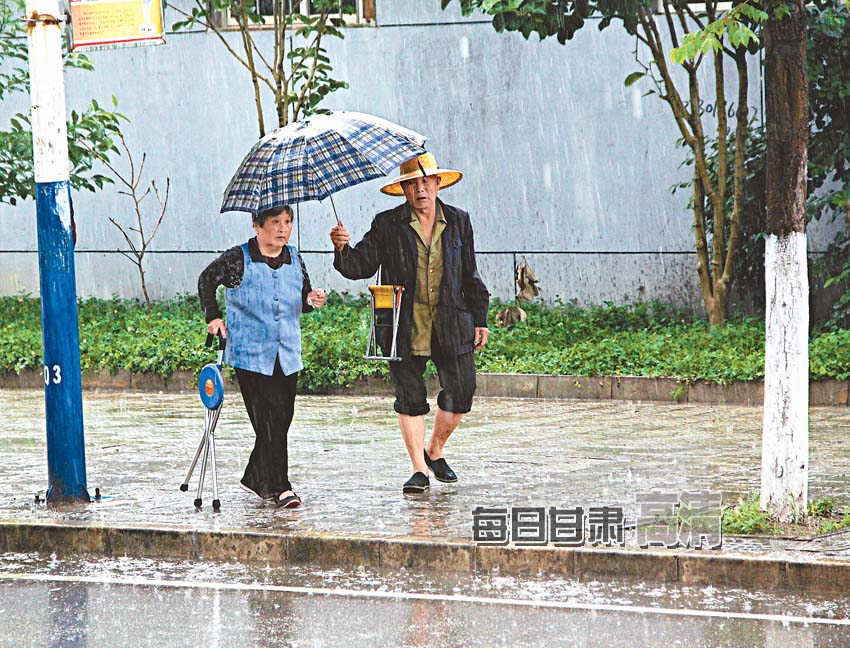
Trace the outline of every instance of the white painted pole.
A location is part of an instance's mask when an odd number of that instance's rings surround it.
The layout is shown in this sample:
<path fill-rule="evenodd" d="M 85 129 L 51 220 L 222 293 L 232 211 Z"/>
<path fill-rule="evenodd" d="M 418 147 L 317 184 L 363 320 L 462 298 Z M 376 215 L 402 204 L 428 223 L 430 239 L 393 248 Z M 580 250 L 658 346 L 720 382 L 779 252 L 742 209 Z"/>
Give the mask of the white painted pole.
<path fill-rule="evenodd" d="M 62 56 L 62 23 L 57 22 L 64 17 L 60 10 L 58 0 L 28 0 L 26 6 L 28 22 L 27 28 L 29 44 L 30 72 L 30 88 L 35 174 L 36 182 L 69 181 L 69 160 L 67 143 L 66 110 Z"/>
<path fill-rule="evenodd" d="M 766 328 L 764 406 L 760 507 L 773 513 L 782 521 L 791 521 L 806 515 L 808 472 L 808 365 L 809 291 L 807 275 L 806 232 L 793 232 L 783 236 L 772 234 L 766 237 L 765 259 L 766 279 Z"/>

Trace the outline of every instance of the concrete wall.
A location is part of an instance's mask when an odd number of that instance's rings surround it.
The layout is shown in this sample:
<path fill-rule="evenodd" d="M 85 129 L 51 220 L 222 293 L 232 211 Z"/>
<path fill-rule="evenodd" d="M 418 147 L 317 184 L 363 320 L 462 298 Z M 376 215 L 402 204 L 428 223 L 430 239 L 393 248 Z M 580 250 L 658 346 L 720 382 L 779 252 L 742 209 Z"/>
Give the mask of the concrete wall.
<path fill-rule="evenodd" d="M 643 97 L 648 81 L 625 88 L 622 80 L 636 69 L 633 40 L 616 26 L 600 32 L 591 24 L 566 45 L 495 32 L 485 16 L 462 17 L 455 4 L 442 13 L 439 1 L 377 0 L 377 26 L 346 29 L 344 41 L 327 42 L 337 78 L 347 80 L 351 89 L 331 95 L 324 106 L 374 113 L 424 133 L 441 165 L 464 171 L 464 181 L 440 195 L 445 201 L 465 207 L 472 214 L 482 275 L 495 297 L 513 297 L 512 269 L 515 258 L 526 256 L 540 278 L 543 298 L 592 302 L 659 298 L 683 303 L 699 303 L 690 215 L 685 194 L 670 195 L 669 187 L 687 173 L 678 168 L 684 153 L 673 145 L 678 135 L 668 106 L 654 96 Z M 218 214 L 223 188 L 258 134 L 249 77 L 211 33 L 169 33 L 166 46 L 92 53 L 96 73 L 70 72 L 65 76 L 69 107 L 81 108 L 91 96 L 105 103 L 114 94 L 130 122 L 123 128 L 134 155 L 147 154 L 146 177 L 163 186 L 167 177 L 173 186 L 167 214 L 146 263 L 150 293 L 157 298 L 195 290 L 197 274 L 220 251 L 247 239 L 252 233 L 246 214 Z M 96 194 L 79 193 L 74 196 L 78 234 L 76 262 L 79 295 L 135 297 L 141 295 L 133 265 L 116 251 L 127 247 L 108 216 L 130 223 L 131 202 L 110 186 Z M 0 293 L 38 292 L 35 211 L 32 203 L 0 209 Z M 360 293 L 367 282 L 349 282 L 332 271 L 327 234 L 334 221 L 329 204 L 305 203 L 299 209 L 295 242 L 304 253 L 314 285 Z M 355 239 L 364 233 L 374 213 L 398 202 L 378 192 L 378 179 L 335 195 L 337 209 Z M 750 105 L 761 113 L 758 66 L 754 61 Z M 6 102 L 0 115 L 27 108 Z M 270 46 L 271 33 L 261 32 L 259 39 Z M 165 18 L 170 26 L 178 17 L 173 12 Z M 812 248 L 821 245 L 814 231 Z M 274 115 L 270 101 L 267 120 Z"/>

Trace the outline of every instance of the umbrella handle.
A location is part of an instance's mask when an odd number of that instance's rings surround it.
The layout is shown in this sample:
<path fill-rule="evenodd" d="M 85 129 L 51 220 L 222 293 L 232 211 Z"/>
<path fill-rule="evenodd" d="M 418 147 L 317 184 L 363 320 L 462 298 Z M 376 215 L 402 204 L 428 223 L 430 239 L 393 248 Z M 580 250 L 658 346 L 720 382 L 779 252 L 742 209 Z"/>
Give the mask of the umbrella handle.
<path fill-rule="evenodd" d="M 341 226 L 342 225 L 340 220 L 337 214 L 333 200 L 332 196 L 330 193 L 328 196 L 331 202 L 331 203 L 334 213 L 335 218 L 336 216 L 337 224 Z"/>

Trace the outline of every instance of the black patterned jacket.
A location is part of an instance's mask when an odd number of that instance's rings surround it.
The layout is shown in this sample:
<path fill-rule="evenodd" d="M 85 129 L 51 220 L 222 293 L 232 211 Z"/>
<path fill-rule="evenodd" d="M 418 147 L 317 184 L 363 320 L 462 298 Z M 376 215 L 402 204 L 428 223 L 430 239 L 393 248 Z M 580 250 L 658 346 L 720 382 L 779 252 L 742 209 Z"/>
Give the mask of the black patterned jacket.
<path fill-rule="evenodd" d="M 472 227 L 467 211 L 440 202 L 447 224 L 441 236 L 443 256 L 443 271 L 438 308 L 437 334 L 440 346 L 446 353 L 457 355 L 473 351 L 474 327 L 486 327 L 489 302 L 489 293 L 477 270 Z M 403 358 L 410 357 L 414 291 L 416 286 L 417 254 L 416 236 L 403 205 L 380 213 L 373 220 L 370 229 L 354 248 L 347 245 L 334 255 L 334 267 L 345 277 L 351 279 L 363 279 L 373 276 L 382 267 L 381 284 L 404 286 L 397 342 L 397 354 Z M 385 354 L 390 353 L 391 331 L 390 327 L 378 327 L 377 340 Z M 379 311 L 379 323 L 388 325 L 391 321 L 389 311 Z"/>

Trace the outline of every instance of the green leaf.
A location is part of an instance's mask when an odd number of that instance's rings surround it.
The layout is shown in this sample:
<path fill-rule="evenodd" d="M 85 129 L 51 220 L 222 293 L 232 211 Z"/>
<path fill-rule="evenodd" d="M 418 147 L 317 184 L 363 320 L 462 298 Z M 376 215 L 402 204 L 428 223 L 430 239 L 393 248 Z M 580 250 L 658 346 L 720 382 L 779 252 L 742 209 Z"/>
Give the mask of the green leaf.
<path fill-rule="evenodd" d="M 700 50 L 704 53 L 708 53 L 712 51 L 717 51 L 722 48 L 722 44 L 720 40 L 713 34 L 709 34 L 702 44 Z"/>
<path fill-rule="evenodd" d="M 633 72 L 627 76 L 624 82 L 624 87 L 629 87 L 637 81 L 645 76 L 645 72 Z"/>
<path fill-rule="evenodd" d="M 784 3 L 780 3 L 775 6 L 774 13 L 774 17 L 778 20 L 780 20 L 787 16 L 790 16 L 791 13 L 788 5 Z"/>

